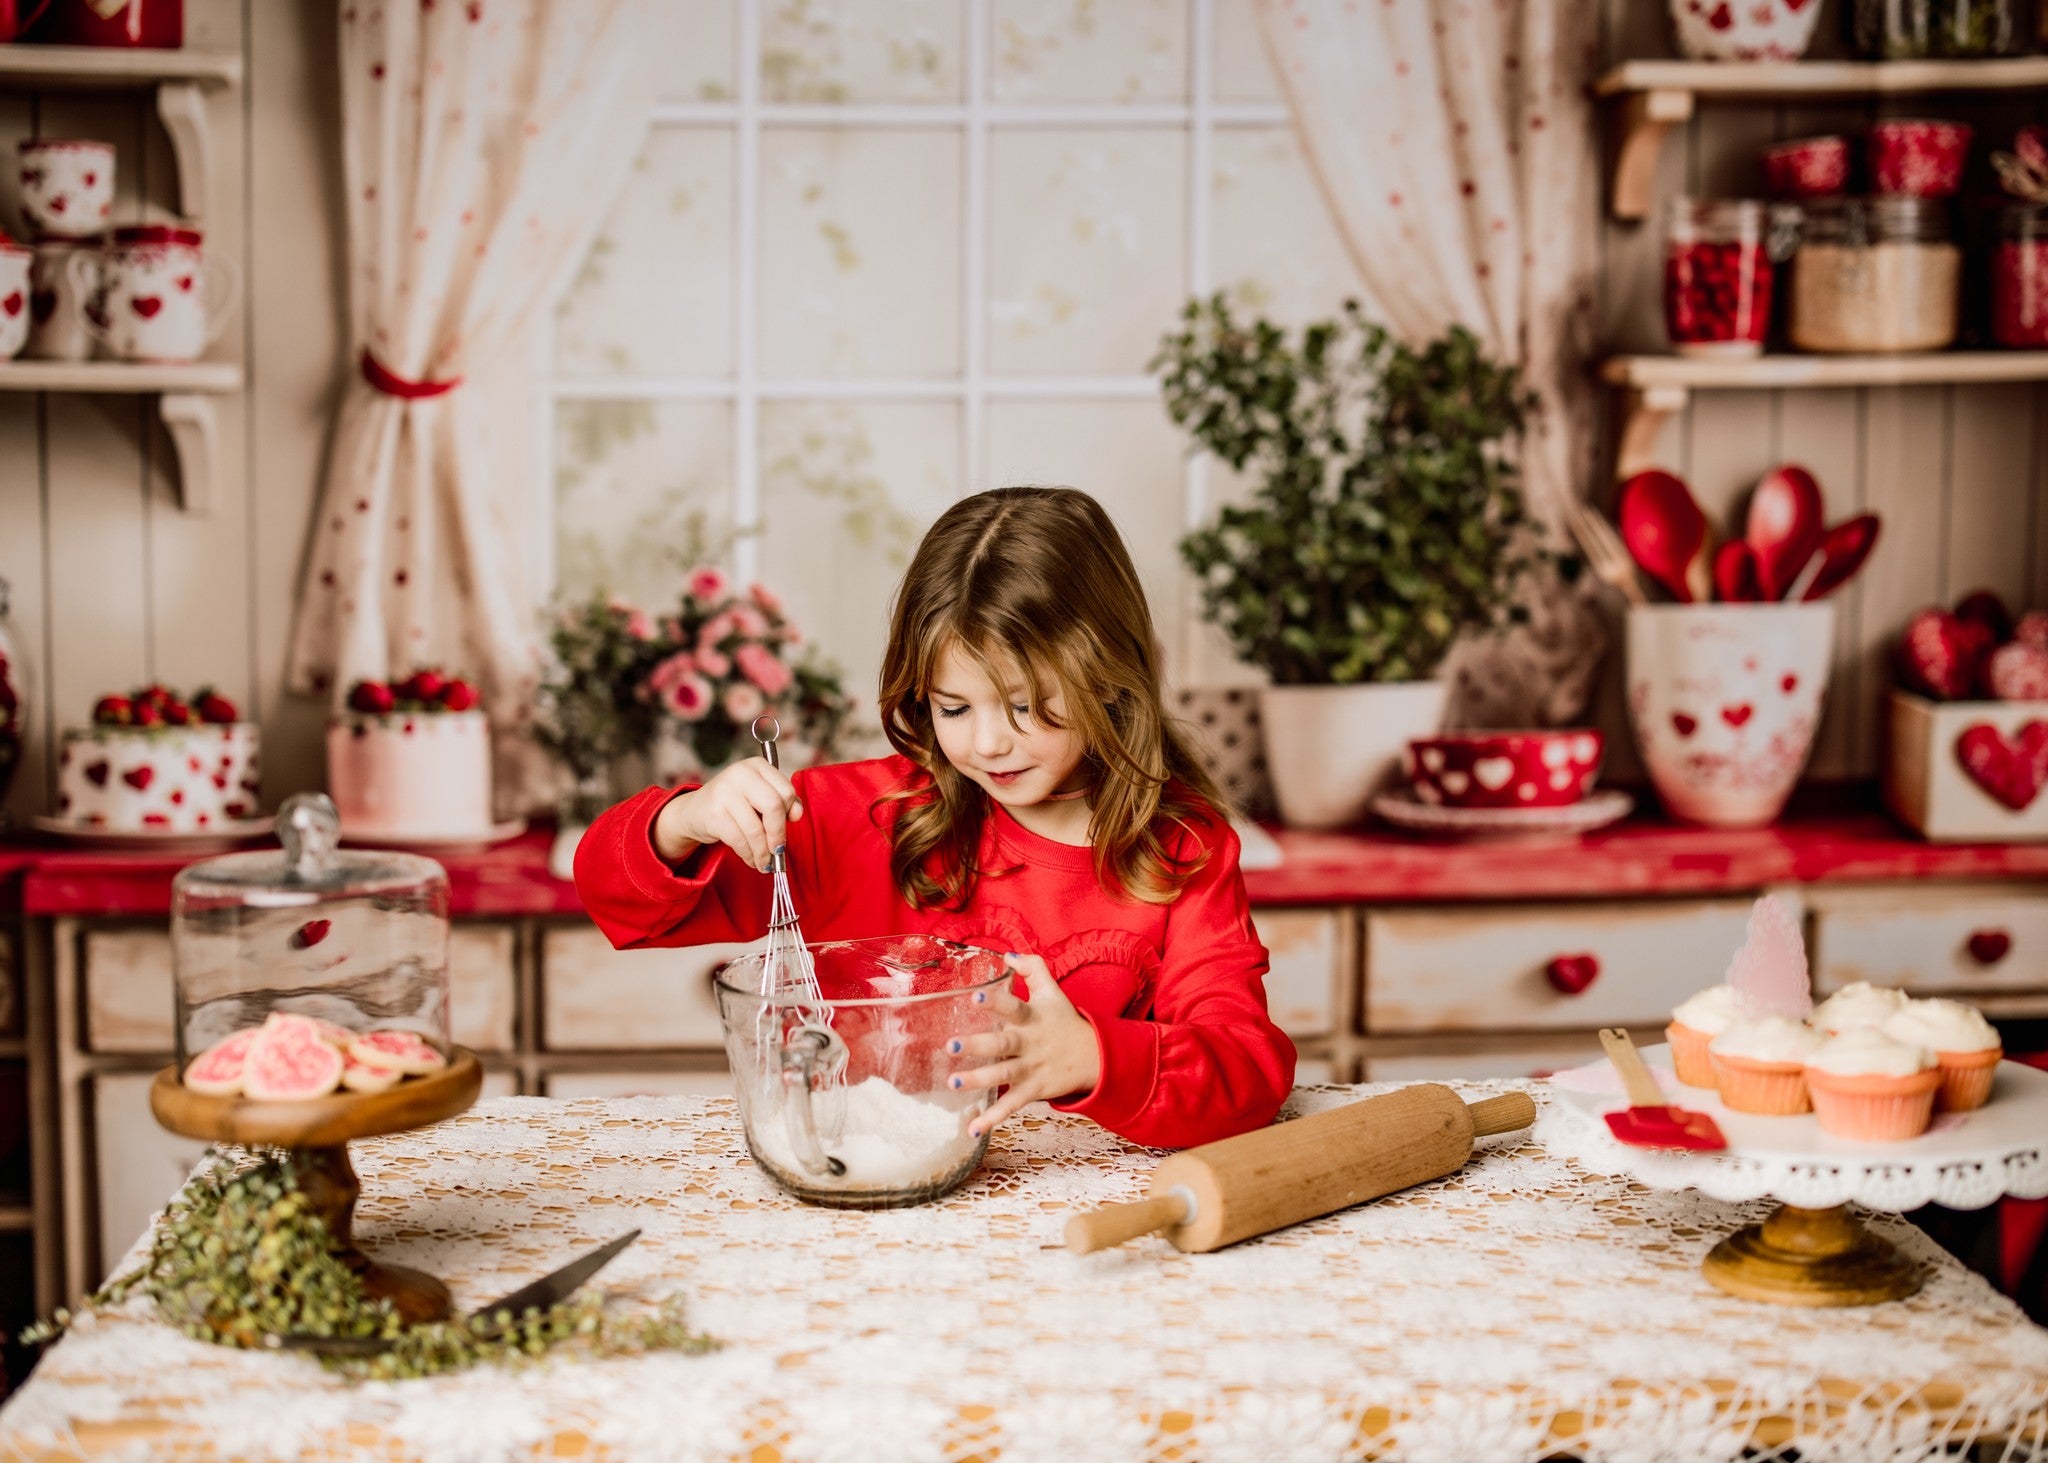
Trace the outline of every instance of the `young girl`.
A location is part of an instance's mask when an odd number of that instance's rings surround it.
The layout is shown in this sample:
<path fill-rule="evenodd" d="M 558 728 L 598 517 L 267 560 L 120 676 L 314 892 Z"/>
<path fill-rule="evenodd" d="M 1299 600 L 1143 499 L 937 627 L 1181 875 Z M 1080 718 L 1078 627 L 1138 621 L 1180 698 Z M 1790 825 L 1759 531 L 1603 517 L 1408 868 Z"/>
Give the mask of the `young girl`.
<path fill-rule="evenodd" d="M 575 861 L 576 888 L 595 921 L 618 948 L 761 940 L 769 918 L 771 853 L 786 844 L 791 893 L 807 939 L 821 941 L 920 932 L 1004 952 L 1029 1001 L 1001 995 L 999 1031 L 966 1040 L 951 1081 L 962 1088 L 1006 1088 L 973 1125 L 978 1135 L 1036 1099 L 1085 1116 L 1137 1144 L 1167 1147 L 1201 1144 L 1268 1124 L 1291 1087 L 1296 1052 L 1267 1014 L 1262 983 L 1268 958 L 1251 925 L 1238 852 L 1212 784 L 1163 712 L 1154 631 L 1132 563 L 1110 519 L 1089 495 L 1067 488 L 1009 487 L 959 501 L 926 534 L 896 594 L 878 705 L 895 757 L 781 773 L 760 757 L 744 758 L 699 787 L 653 788 L 609 810 L 584 835 Z"/>

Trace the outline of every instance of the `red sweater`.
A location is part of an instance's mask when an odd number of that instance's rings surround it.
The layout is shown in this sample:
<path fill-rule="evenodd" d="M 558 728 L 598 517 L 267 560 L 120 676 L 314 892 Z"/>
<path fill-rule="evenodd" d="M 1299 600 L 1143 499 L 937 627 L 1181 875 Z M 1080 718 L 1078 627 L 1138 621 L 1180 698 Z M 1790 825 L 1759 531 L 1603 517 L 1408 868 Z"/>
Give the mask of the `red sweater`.
<path fill-rule="evenodd" d="M 1268 955 L 1254 932 L 1239 865 L 1239 841 L 1219 817 L 1198 822 L 1168 851 L 1178 858 L 1206 848 L 1207 861 L 1170 904 L 1146 903 L 1105 889 L 1094 874 L 1091 850 L 1035 836 L 993 803 L 981 843 L 981 876 L 964 911 L 911 908 L 891 880 L 884 793 L 923 775 L 903 757 L 799 770 L 793 777 L 805 814 L 788 828 L 791 891 L 807 940 L 826 941 L 920 932 L 1000 951 L 1040 954 L 1098 1038 L 1102 1072 L 1095 1090 L 1052 1106 L 1083 1115 L 1135 1143 L 1162 1148 L 1198 1145 L 1267 1125 L 1292 1086 L 1294 1046 L 1268 1017 L 1263 988 Z M 678 869 L 661 859 L 652 845 L 652 821 L 675 791 L 656 786 L 608 810 L 585 834 L 574 861 L 577 891 L 596 924 L 618 948 L 760 941 L 768 921 L 772 880 L 722 845 L 699 849 Z"/>

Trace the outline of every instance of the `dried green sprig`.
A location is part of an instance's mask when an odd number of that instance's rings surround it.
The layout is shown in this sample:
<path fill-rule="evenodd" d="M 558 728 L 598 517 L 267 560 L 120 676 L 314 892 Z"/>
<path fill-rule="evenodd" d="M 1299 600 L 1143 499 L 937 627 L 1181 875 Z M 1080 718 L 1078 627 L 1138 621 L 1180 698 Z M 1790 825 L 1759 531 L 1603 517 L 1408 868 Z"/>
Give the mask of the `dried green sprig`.
<path fill-rule="evenodd" d="M 407 1327 L 387 1303 L 368 1297 L 355 1273 L 336 1255 L 327 1225 L 308 1205 L 295 1155 L 277 1150 L 250 1155 L 215 1149 L 213 1162 L 174 1199 L 152 1233 L 149 1253 L 141 1263 L 85 1299 L 80 1311 L 111 1311 L 138 1293 L 153 1300 L 161 1317 L 197 1339 L 248 1349 L 262 1348 L 266 1334 L 388 1338 L 391 1349 L 371 1356 L 322 1356 L 322 1365 L 345 1375 L 381 1379 L 424 1377 L 485 1362 L 504 1363 L 529 1358 L 571 1341 L 594 1355 L 670 1350 L 695 1354 L 717 1349 L 719 1343 L 687 1327 L 680 1298 L 668 1297 L 651 1313 L 624 1315 L 608 1312 L 601 1292 L 583 1292 L 556 1306 Z M 22 1332 L 23 1345 L 47 1344 L 70 1326 L 75 1312 L 62 1309 Z"/>

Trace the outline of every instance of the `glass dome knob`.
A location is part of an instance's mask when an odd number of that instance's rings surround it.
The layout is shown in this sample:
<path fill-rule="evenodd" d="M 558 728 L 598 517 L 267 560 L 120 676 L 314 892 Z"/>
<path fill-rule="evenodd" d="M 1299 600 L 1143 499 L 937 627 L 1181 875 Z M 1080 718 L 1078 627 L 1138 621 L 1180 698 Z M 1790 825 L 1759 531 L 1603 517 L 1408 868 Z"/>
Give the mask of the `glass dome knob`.
<path fill-rule="evenodd" d="M 302 792 L 291 796 L 280 806 L 275 822 L 275 829 L 285 854 L 285 876 L 288 881 L 309 883 L 320 880 L 330 864 L 339 842 L 339 817 L 334 802 L 323 792 Z"/>

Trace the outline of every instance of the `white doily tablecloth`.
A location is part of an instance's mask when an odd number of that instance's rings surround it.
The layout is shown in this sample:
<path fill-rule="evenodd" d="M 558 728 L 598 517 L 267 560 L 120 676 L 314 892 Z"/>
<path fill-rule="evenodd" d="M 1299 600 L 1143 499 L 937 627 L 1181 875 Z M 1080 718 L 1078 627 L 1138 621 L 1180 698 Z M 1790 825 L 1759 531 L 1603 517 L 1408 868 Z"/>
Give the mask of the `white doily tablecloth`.
<path fill-rule="evenodd" d="M 1081 1259 L 1052 1248 L 1071 1209 L 1139 1196 L 1155 1159 L 1081 1120 L 1041 1113 L 1000 1131 L 985 1169 L 939 1205 L 877 1213 L 807 1209 L 777 1192 L 747 1161 L 730 1102 L 689 1099 L 494 1100 L 434 1129 L 351 1146 L 363 1186 L 356 1235 L 369 1251 L 444 1276 L 463 1305 L 475 1304 L 634 1224 L 646 1232 L 602 1277 L 620 1301 L 680 1290 L 726 1350 L 704 1357 L 557 1358 L 520 1371 L 481 1369 L 431 1381 L 348 1385 L 303 1359 L 239 1353 L 191 1341 L 138 1313 L 85 1324 L 54 1349 L 0 1416 L 0 1454 L 199 1460 L 361 1456 L 453 1463 L 510 1458 L 1036 1460 L 1346 1458 L 1505 1460 L 1567 1450 L 1593 1460 L 1733 1458 L 1755 1436 L 1812 1462 L 1933 1457 L 1968 1439 L 2002 1438 L 2006 1457 L 2048 1456 L 2048 1334 L 1901 1220 L 1874 1218 L 1871 1226 L 1932 1268 L 1927 1286 L 1908 1300 L 1856 1311 L 1794 1310 L 1741 1301 L 1710 1288 L 1698 1270 L 1707 1247 L 1768 1205 L 1734 1205 L 1585 1172 L 1526 1135 L 1490 1140 L 1458 1176 L 1212 1255 L 1182 1255 L 1156 1239 Z M 1383 1088 L 1298 1091 L 1294 1110 L 1314 1110 Z M 1460 1084 L 1472 1100 L 1507 1084 Z"/>

